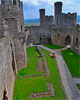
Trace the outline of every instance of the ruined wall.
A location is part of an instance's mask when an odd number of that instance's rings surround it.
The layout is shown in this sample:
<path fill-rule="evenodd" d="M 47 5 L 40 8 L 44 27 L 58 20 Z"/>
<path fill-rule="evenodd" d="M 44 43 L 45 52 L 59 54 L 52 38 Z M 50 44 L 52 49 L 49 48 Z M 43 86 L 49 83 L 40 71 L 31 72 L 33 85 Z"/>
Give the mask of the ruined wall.
<path fill-rule="evenodd" d="M 25 42 L 27 31 L 26 34 L 24 30 L 24 26 L 23 9 L 22 2 L 15 0 L 14 4 L 13 5 L 12 1 L 8 0 L 2 0 L 2 4 L 0 6 L 0 100 L 3 100 L 3 96 L 4 96 L 6 90 L 7 94 L 8 100 L 12 100 L 13 98 L 13 92 L 14 88 L 15 76 L 17 73 L 17 71 L 25 67 L 26 67 L 27 58 L 26 53 L 26 42 Z"/>
<path fill-rule="evenodd" d="M 49 44 L 50 40 L 48 40 L 50 37 L 50 32 L 51 34 L 50 29 L 52 27 L 48 26 L 31 26 L 29 29 L 29 34 L 27 38 L 27 45 L 31 43 L 35 43 L 33 44 L 38 43 L 45 44 L 43 43 Z M 27 27 L 26 26 L 26 28 L 27 28 Z"/>
<path fill-rule="evenodd" d="M 79 54 L 80 50 L 80 41 L 79 43 L 80 39 L 79 37 L 80 33 L 78 30 L 80 29 L 76 27 L 78 26 L 73 26 L 75 27 L 71 26 L 66 26 L 68 27 L 56 27 L 52 28 L 51 33 L 51 40 L 52 44 L 60 45 L 64 47 L 67 45 L 71 45 L 71 47 L 75 52 Z"/>
<path fill-rule="evenodd" d="M 9 37 L 4 38 L 0 39 L 0 100 L 4 99 L 3 98 L 4 93 L 5 89 L 7 91 L 7 95 L 9 100 L 12 100 L 13 94 L 14 84 L 14 82 L 15 78 L 14 80 L 15 76 L 14 78 L 15 73 L 13 69 L 12 60 L 13 59 L 12 56 L 12 49 L 10 43 L 11 45 L 11 41 Z M 16 63 L 15 64 L 16 66 Z"/>
<path fill-rule="evenodd" d="M 15 57 L 18 71 L 19 70 L 25 67 L 26 67 L 27 62 L 26 49 L 26 39 L 25 41 L 26 37 L 25 39 L 26 35 L 25 36 L 23 32 L 23 34 L 21 33 L 17 33 L 17 34 L 14 39 L 13 42 L 14 40 L 14 45 Z"/>

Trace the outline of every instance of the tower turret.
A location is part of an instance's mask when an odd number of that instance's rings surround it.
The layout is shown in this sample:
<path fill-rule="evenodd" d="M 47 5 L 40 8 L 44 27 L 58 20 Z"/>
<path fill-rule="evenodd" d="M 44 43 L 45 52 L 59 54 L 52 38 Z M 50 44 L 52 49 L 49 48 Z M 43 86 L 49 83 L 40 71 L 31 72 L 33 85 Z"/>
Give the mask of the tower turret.
<path fill-rule="evenodd" d="M 56 16 L 61 14 L 62 12 L 62 7 L 63 3 L 61 2 L 55 2 L 54 5 L 54 15 Z"/>
<path fill-rule="evenodd" d="M 45 9 L 41 9 L 39 10 L 40 14 L 40 25 L 44 25 L 44 21 L 45 15 Z"/>
<path fill-rule="evenodd" d="M 59 25 L 60 23 L 60 16 L 62 13 L 62 7 L 63 3 L 61 2 L 55 2 L 54 5 L 54 11 L 55 21 L 55 25 Z"/>

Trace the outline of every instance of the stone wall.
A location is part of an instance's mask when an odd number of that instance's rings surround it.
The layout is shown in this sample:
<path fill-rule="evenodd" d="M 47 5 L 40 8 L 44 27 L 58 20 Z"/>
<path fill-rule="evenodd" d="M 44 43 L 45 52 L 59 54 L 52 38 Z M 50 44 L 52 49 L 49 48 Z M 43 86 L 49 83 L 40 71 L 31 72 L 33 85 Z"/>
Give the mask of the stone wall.
<path fill-rule="evenodd" d="M 51 31 L 50 30 L 51 26 L 32 26 L 28 28 L 28 27 L 25 28 L 29 30 L 29 34 L 27 38 L 27 45 L 31 44 L 29 43 L 34 43 L 34 44 L 38 43 L 45 44 L 49 44 L 50 42 L 50 35 Z"/>
<path fill-rule="evenodd" d="M 15 76 L 14 78 L 15 72 L 13 69 L 12 61 L 13 57 L 12 59 L 12 50 L 14 52 L 13 49 L 11 47 L 11 41 L 9 37 L 5 38 L 0 39 L 0 100 L 4 99 L 3 98 L 4 93 L 5 89 L 7 91 L 7 95 L 9 100 L 12 100 L 13 94 L 14 84 L 15 78 L 14 80 Z M 16 68 L 16 61 L 15 63 L 15 70 Z M 13 54 L 16 55 L 14 53 Z"/>
<path fill-rule="evenodd" d="M 74 26 L 66 26 L 64 27 L 56 27 L 52 28 L 51 33 L 51 40 L 52 44 L 60 45 L 64 47 L 68 45 L 71 45 L 71 47 L 75 52 L 79 54 L 80 50 L 80 36 L 79 38 L 80 30 L 79 31 L 80 27 Z"/>
<path fill-rule="evenodd" d="M 13 98 L 13 93 L 14 87 L 15 77 L 17 73 L 17 71 L 25 67 L 26 67 L 27 60 L 26 51 L 26 42 L 27 32 L 28 34 L 27 30 L 25 33 L 24 29 L 24 25 L 23 10 L 22 2 L 15 0 L 16 1 L 12 3 L 12 1 L 8 0 L 2 0 L 2 1 L 2 4 L 0 6 L 0 100 L 3 100 L 3 96 L 4 98 L 6 93 L 7 93 L 8 100 L 12 100 Z M 3 1 L 7 1 L 5 2 L 3 2 Z"/>

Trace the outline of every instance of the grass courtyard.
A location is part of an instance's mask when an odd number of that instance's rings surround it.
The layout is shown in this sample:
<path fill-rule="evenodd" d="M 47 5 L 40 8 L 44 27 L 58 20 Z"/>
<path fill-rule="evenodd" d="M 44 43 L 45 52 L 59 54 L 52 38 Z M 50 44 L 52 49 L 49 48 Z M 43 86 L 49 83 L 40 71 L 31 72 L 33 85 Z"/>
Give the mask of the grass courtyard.
<path fill-rule="evenodd" d="M 80 77 L 80 56 L 71 50 L 65 50 L 61 52 L 63 56 L 65 61 L 66 61 L 66 65 L 67 64 L 70 71 L 73 77 Z M 62 47 L 54 45 L 44 45 L 47 47 L 51 49 L 61 49 Z"/>
<path fill-rule="evenodd" d="M 45 77 L 44 75 L 40 76 L 29 77 L 21 78 L 19 77 L 22 76 L 36 74 L 45 73 L 43 72 L 37 72 L 36 67 L 36 61 L 38 60 L 42 60 L 42 58 L 38 58 L 36 57 L 40 56 L 38 52 L 36 51 L 36 47 L 29 47 L 31 48 L 27 48 L 28 63 L 26 68 L 23 69 L 18 72 L 18 76 L 16 77 L 18 77 L 15 82 L 14 96 L 14 100 L 29 100 L 28 97 L 29 97 L 31 93 L 42 92 L 46 92 L 47 90 L 46 83 L 49 82 L 53 84 L 54 89 L 55 93 L 55 97 L 42 98 L 38 99 L 30 99 L 33 100 L 56 100 L 54 99 L 59 100 L 66 100 L 65 92 L 64 91 L 61 80 L 58 69 L 57 65 L 56 60 L 51 58 L 52 57 L 47 56 L 51 53 L 43 49 L 41 49 L 45 54 L 48 65 L 48 66 L 50 73 L 50 77 L 46 78 Z"/>
<path fill-rule="evenodd" d="M 72 51 L 73 50 L 66 50 L 62 51 L 62 54 L 66 62 L 71 73 L 73 77 L 80 77 L 80 56 Z"/>
<path fill-rule="evenodd" d="M 55 45 L 44 45 L 47 47 L 51 49 L 59 49 L 63 48 L 63 47 Z"/>

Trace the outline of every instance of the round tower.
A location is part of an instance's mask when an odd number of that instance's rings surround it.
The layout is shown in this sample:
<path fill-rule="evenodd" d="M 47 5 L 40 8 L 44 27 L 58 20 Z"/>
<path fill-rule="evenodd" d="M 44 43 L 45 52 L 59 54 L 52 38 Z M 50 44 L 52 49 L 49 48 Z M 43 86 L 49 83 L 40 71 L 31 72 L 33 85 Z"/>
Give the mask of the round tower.
<path fill-rule="evenodd" d="M 40 25 L 44 25 L 44 21 L 45 15 L 45 9 L 41 9 L 39 10 L 40 14 Z"/>
<path fill-rule="evenodd" d="M 56 16 L 61 14 L 62 12 L 62 7 L 63 3 L 61 2 L 55 2 L 54 5 L 54 14 L 55 18 Z"/>

